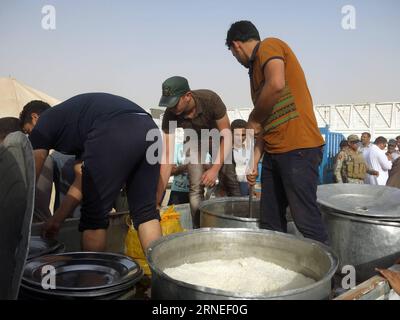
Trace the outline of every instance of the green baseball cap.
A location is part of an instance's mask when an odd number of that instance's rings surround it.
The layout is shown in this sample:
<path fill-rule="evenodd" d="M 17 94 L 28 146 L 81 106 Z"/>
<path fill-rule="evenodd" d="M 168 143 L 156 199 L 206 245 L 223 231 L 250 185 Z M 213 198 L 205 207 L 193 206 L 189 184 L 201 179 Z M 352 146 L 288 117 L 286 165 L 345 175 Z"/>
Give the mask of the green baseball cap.
<path fill-rule="evenodd" d="M 166 107 L 175 107 L 179 101 L 180 97 L 190 91 L 190 87 L 186 78 L 178 76 L 173 77 L 169 78 L 163 82 L 162 87 L 162 96 L 159 103 L 159 106 Z"/>

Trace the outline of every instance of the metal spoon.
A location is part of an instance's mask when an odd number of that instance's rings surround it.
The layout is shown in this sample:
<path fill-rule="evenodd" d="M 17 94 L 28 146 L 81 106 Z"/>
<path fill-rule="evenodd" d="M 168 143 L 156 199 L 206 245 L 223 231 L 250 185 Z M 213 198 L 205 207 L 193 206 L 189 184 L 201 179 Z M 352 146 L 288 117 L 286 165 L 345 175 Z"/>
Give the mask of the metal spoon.
<path fill-rule="evenodd" d="M 253 202 L 252 199 L 253 201 L 254 186 L 250 186 L 249 189 L 249 217 L 252 218 L 253 216 L 252 217 L 253 213 L 252 215 L 253 208 L 252 210 L 253 206 Z"/>

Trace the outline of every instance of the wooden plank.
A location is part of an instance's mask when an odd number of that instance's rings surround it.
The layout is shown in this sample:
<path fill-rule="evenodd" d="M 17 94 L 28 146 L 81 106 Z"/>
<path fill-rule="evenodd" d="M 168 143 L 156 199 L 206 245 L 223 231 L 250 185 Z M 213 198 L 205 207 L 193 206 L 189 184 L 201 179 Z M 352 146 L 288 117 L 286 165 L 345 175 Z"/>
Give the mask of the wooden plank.
<path fill-rule="evenodd" d="M 384 299 L 390 292 L 390 287 L 388 281 L 382 277 L 378 276 L 374 276 L 366 281 L 336 298 L 333 300 L 371 300 Z"/>

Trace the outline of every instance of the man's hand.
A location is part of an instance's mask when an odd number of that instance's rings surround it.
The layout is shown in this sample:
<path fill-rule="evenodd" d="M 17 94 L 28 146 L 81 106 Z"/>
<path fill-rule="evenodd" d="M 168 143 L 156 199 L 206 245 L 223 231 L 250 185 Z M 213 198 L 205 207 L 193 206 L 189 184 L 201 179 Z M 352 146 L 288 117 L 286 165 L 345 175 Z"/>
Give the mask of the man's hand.
<path fill-rule="evenodd" d="M 254 186 L 256 184 L 256 180 L 258 176 L 258 171 L 256 167 L 251 173 L 252 174 L 247 175 L 247 179 L 249 186 Z"/>
<path fill-rule="evenodd" d="M 218 176 L 218 172 L 220 172 L 213 167 L 208 170 L 202 175 L 201 183 L 206 187 L 213 187 L 216 183 L 217 178 Z"/>
<path fill-rule="evenodd" d="M 171 175 L 174 176 L 179 174 L 177 174 L 178 172 L 178 166 L 175 164 L 173 164 L 171 170 Z"/>
<path fill-rule="evenodd" d="M 379 171 L 374 170 L 372 169 L 368 169 L 367 172 L 367 174 L 378 177 L 379 175 Z"/>
<path fill-rule="evenodd" d="M 42 232 L 42 237 L 45 238 L 53 239 L 54 238 L 58 235 L 61 225 L 61 223 L 53 216 L 43 225 Z"/>
<path fill-rule="evenodd" d="M 395 292 L 400 295 L 400 274 L 399 272 L 395 272 L 387 269 L 380 269 L 376 268 L 376 271 L 380 272 L 383 277 L 387 279 L 390 285 Z"/>
<path fill-rule="evenodd" d="M 379 171 L 373 170 L 372 169 L 371 175 L 379 177 Z"/>

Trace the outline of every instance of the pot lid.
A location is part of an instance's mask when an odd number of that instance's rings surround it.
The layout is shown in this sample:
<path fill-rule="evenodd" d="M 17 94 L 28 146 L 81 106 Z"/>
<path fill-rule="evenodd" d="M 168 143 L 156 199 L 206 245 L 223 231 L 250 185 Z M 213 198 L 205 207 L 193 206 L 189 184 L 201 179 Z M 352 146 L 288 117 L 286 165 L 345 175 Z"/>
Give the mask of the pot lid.
<path fill-rule="evenodd" d="M 124 284 L 132 284 L 140 280 L 143 276 L 143 272 L 139 265 L 132 259 L 123 255 L 111 253 L 81 252 L 65 253 L 43 256 L 30 260 L 26 264 L 23 276 L 23 283 L 34 288 L 42 288 L 42 268 L 47 265 L 55 267 L 55 285 L 57 291 L 85 291 L 105 289 Z"/>
<path fill-rule="evenodd" d="M 319 185 L 317 193 L 317 202 L 321 205 L 344 214 L 360 216 L 378 219 L 381 220 L 395 221 L 400 220 L 400 189 L 390 187 L 373 185 L 343 184 L 329 184 L 327 185 Z"/>

